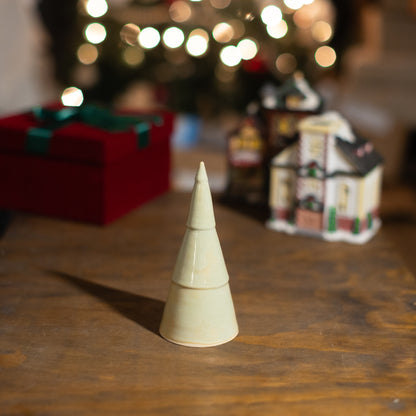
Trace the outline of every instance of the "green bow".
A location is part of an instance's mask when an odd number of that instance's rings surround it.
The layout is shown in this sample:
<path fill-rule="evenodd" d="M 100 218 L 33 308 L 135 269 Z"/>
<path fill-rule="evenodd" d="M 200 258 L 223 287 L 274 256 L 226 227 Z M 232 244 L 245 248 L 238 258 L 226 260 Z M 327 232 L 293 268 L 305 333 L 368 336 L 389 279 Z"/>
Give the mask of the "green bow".
<path fill-rule="evenodd" d="M 35 117 L 38 121 L 42 123 L 40 127 L 35 127 L 28 129 L 25 149 L 29 152 L 37 154 L 47 154 L 54 130 L 61 128 L 68 124 L 75 122 L 81 122 L 107 131 L 118 132 L 126 131 L 132 129 L 136 132 L 138 149 L 145 147 L 149 144 L 150 128 L 150 123 L 161 125 L 163 121 L 162 117 L 155 115 L 132 116 L 126 115 L 116 115 L 109 110 L 93 106 L 84 105 L 80 107 L 68 107 L 58 110 L 53 110 L 40 107 L 36 107 L 32 110 Z"/>

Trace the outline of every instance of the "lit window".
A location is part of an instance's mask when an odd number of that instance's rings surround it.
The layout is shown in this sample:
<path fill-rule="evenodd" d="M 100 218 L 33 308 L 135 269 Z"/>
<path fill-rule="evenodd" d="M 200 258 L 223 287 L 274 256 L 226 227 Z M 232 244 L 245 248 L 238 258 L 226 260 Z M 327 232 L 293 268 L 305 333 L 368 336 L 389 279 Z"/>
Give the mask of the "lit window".
<path fill-rule="evenodd" d="M 349 186 L 346 184 L 341 184 L 338 191 L 338 202 L 337 206 L 339 214 L 346 214 L 348 209 L 348 202 L 349 198 L 350 190 Z"/>
<path fill-rule="evenodd" d="M 311 159 L 318 160 L 318 161 L 322 159 L 323 151 L 323 141 L 320 136 L 313 136 L 310 138 L 309 145 L 309 151 Z"/>

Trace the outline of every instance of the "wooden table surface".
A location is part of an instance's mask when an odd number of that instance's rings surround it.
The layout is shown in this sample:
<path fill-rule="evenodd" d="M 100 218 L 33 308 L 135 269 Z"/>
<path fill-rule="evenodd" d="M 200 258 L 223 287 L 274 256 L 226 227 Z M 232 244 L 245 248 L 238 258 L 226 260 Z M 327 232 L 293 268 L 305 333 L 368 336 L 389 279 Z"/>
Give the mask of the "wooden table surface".
<path fill-rule="evenodd" d="M 234 341 L 219 347 L 196 349 L 170 344 L 157 334 L 175 260 L 183 237 L 190 195 L 171 192 L 104 228 L 22 214 L 16 215 L 0 244 L 0 415 L 7 415 L 278 415 L 416 415 L 416 285 L 414 277 L 402 264 L 382 230 L 369 244 L 362 246 L 325 242 L 298 236 L 289 236 L 267 230 L 261 222 L 216 203 L 217 228 L 230 276 L 230 283 L 241 333 Z"/>

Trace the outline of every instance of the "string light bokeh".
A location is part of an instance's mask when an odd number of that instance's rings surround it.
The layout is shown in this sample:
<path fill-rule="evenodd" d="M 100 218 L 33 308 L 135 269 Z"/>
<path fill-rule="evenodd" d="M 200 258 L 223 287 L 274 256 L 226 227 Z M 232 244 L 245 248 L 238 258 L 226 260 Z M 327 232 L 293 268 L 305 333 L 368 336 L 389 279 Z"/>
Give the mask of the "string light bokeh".
<path fill-rule="evenodd" d="M 89 42 L 93 44 L 98 44 L 104 41 L 107 35 L 107 33 L 105 27 L 101 24 L 96 22 L 90 24 L 85 27 L 84 33 L 85 39 Z"/>
<path fill-rule="evenodd" d="M 75 87 L 67 87 L 63 92 L 61 98 L 62 104 L 65 106 L 74 106 L 78 107 L 79 106 L 83 103 L 84 99 L 82 91 L 79 88 Z"/>
<path fill-rule="evenodd" d="M 212 74 L 219 82 L 235 79 L 236 71 L 263 65 L 278 78 L 287 76 L 300 69 L 307 72 L 312 70 L 316 72 L 329 70 L 336 64 L 337 54 L 334 48 L 328 45 L 334 34 L 335 10 L 330 0 L 282 0 L 268 1 L 256 0 L 239 5 L 229 0 L 175 0 L 167 2 L 155 2 L 154 11 L 152 5 L 147 6 L 148 13 L 141 21 L 138 13 L 132 13 L 130 22 L 122 21 L 129 13 L 120 13 L 121 8 L 116 0 L 79 0 L 79 9 L 85 20 L 83 31 L 84 42 L 79 44 L 76 50 L 76 56 L 80 65 L 93 66 L 98 65 L 106 47 L 108 35 L 107 25 L 110 19 L 119 25 L 118 34 L 120 51 L 119 55 L 120 63 L 129 68 L 140 68 L 147 62 L 150 54 L 153 60 L 159 57 L 160 62 L 154 72 L 155 76 L 171 71 L 171 75 L 163 74 L 163 80 L 193 75 L 192 59 L 216 59 L 218 64 Z M 134 3 L 125 0 L 122 5 L 134 11 Z M 254 60 L 256 64 L 248 67 L 242 64 Z M 188 71 L 177 70 L 187 63 Z M 304 54 L 299 58 L 298 53 Z"/>

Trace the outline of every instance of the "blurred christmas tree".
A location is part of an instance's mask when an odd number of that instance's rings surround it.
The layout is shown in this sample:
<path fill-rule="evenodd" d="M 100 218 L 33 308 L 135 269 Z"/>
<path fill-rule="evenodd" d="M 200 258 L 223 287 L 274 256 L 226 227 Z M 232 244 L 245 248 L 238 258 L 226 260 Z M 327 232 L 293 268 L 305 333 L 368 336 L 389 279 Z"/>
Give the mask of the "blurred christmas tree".
<path fill-rule="evenodd" d="M 228 106 L 241 110 L 258 95 L 259 88 L 267 81 L 278 82 L 300 68 L 311 80 L 317 79 L 323 72 L 337 68 L 337 48 L 329 45 L 335 34 L 336 6 L 329 0 L 296 0 L 258 1 L 205 0 L 199 1 L 177 0 L 64 0 L 40 0 L 39 9 L 52 38 L 51 48 L 56 64 L 56 76 L 63 86 L 78 87 L 88 101 L 110 103 L 135 81 L 151 81 L 158 89 L 159 95 L 176 111 L 194 111 L 202 105 L 216 111 Z M 66 100 L 81 99 L 79 90 L 72 89 Z"/>

